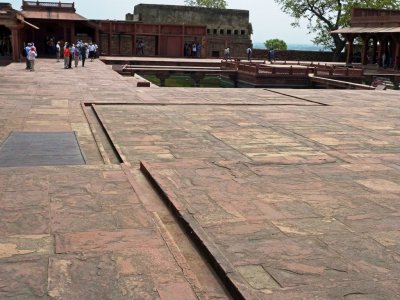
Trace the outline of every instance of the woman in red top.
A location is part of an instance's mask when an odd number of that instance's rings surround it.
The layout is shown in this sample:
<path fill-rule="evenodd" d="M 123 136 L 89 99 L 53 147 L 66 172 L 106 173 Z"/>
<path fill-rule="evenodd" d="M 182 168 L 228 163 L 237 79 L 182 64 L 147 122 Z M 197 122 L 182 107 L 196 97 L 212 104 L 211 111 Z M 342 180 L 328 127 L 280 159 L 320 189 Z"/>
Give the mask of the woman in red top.
<path fill-rule="evenodd" d="M 69 62 L 71 54 L 68 46 L 68 43 L 66 43 L 64 47 L 64 68 L 67 69 L 69 68 Z"/>

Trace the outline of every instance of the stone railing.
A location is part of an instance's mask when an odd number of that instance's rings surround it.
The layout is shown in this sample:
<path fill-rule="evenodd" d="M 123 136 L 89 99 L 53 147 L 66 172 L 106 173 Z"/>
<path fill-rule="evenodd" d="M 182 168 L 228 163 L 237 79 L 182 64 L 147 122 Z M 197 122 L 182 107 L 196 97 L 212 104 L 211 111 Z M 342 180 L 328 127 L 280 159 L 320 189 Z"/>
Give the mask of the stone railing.
<path fill-rule="evenodd" d="M 64 3 L 60 1 L 58 2 L 49 2 L 29 1 L 23 1 L 22 9 L 25 10 L 39 9 L 42 10 L 50 9 L 63 10 L 71 10 L 75 12 L 75 7 L 74 2 L 70 3 Z"/>
<path fill-rule="evenodd" d="M 333 52 L 312 51 L 288 50 L 275 50 L 275 59 L 282 61 L 288 60 L 289 61 L 295 61 L 302 60 L 300 61 L 321 62 L 333 62 Z M 268 55 L 267 50 L 263 49 L 253 49 L 253 59 L 257 59 L 268 60 Z M 342 52 L 340 59 L 340 61 L 345 61 L 345 56 Z"/>
<path fill-rule="evenodd" d="M 289 66 L 282 66 L 264 65 L 260 65 L 258 68 L 258 74 L 264 74 L 279 75 L 300 76 L 306 76 L 311 72 L 313 70 L 307 67 L 296 67 L 291 65 Z"/>
<path fill-rule="evenodd" d="M 318 66 L 314 68 L 314 75 L 317 76 L 329 76 L 350 77 L 362 77 L 363 75 L 363 69 L 358 69 L 343 67 L 336 67 L 330 66 L 332 67 L 324 66 Z"/>
<path fill-rule="evenodd" d="M 268 75 L 301 76 L 307 76 L 310 74 L 314 74 L 315 76 L 328 77 L 363 77 L 363 69 L 359 69 L 323 64 L 304 63 L 292 64 L 287 64 L 283 63 L 278 65 L 273 64 L 253 63 L 234 61 L 227 61 L 223 60 L 221 63 L 221 70 L 236 70 L 240 73 L 244 73 L 256 75 Z"/>

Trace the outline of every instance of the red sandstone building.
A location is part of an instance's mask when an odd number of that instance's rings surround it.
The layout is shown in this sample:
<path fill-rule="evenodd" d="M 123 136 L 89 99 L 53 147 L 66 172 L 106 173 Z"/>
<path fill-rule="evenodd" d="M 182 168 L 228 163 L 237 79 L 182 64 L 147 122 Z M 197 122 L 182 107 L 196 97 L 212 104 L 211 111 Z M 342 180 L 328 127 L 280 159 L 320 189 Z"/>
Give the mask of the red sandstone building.
<path fill-rule="evenodd" d="M 65 41 L 74 42 L 80 39 L 86 42 L 93 42 L 98 44 L 102 55 L 127 56 L 136 55 L 137 41 L 145 38 L 153 40 L 152 46 L 148 45 L 146 55 L 154 56 L 178 57 L 183 56 L 183 40 L 201 40 L 207 33 L 205 26 L 188 25 L 152 24 L 145 24 L 140 22 L 99 20 L 89 20 L 82 16 L 77 14 L 74 3 L 27 1 L 23 1 L 22 11 L 14 10 L 9 3 L 0 3 L 0 39 L 7 49 L 6 54 L 11 55 L 14 61 L 20 60 L 22 49 L 25 42 L 34 42 L 41 56 L 54 54 L 56 41 Z"/>
<path fill-rule="evenodd" d="M 98 44 L 101 55 L 122 56 L 135 56 L 138 51 L 138 41 L 145 41 L 145 56 L 181 57 L 185 56 L 185 43 L 198 43 L 202 45 L 200 57 L 218 56 L 223 53 L 223 47 L 235 45 L 235 40 L 239 40 L 236 49 L 245 49 L 251 44 L 250 32 L 242 30 L 237 38 L 235 35 L 236 31 L 232 30 L 231 36 L 223 35 L 209 34 L 210 29 L 205 25 L 201 25 L 182 23 L 160 23 L 132 20 L 121 21 L 99 20 L 90 20 L 76 13 L 75 3 L 28 1 L 22 1 L 21 11 L 15 10 L 9 3 L 0 3 L 0 55 L 10 55 L 14 61 L 19 61 L 24 43 L 34 42 L 41 57 L 55 55 L 55 45 L 57 41 L 66 42 L 73 42 L 81 40 Z M 248 11 L 235 11 L 236 14 L 241 14 L 248 17 Z M 218 33 L 224 31 L 220 28 Z M 229 14 L 228 10 L 224 14 Z"/>
<path fill-rule="evenodd" d="M 347 63 L 353 63 L 356 51 L 353 49 L 357 40 L 361 41 L 360 60 L 363 65 L 372 64 L 377 64 L 380 66 L 396 69 L 400 69 L 400 10 L 365 9 L 355 8 L 352 12 L 350 27 L 339 29 L 332 33 L 339 33 L 347 39 Z"/>

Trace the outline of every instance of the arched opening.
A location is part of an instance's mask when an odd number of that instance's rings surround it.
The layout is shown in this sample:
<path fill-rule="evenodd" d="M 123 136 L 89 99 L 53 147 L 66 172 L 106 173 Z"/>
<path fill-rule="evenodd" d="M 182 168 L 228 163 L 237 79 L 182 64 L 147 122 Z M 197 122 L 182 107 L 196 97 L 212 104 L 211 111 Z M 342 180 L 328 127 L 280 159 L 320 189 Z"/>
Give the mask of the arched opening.
<path fill-rule="evenodd" d="M 12 45 L 12 40 L 11 33 L 10 29 L 3 25 L 0 25 L 0 57 L 3 58 L 10 59 L 8 58 L 12 57 L 12 50 L 13 52 Z"/>
<path fill-rule="evenodd" d="M 82 40 L 84 42 L 88 43 L 90 42 L 99 43 L 99 41 L 96 41 L 95 38 L 95 30 L 85 24 L 81 23 L 77 23 L 75 27 L 75 33 L 74 42 L 78 40 Z"/>
<path fill-rule="evenodd" d="M 32 42 L 34 43 L 39 55 L 43 57 L 55 56 L 56 52 L 56 42 L 63 39 L 64 33 L 63 27 L 54 22 L 42 21 L 36 21 L 35 25 L 41 29 L 30 28 L 26 28 L 25 33 L 25 43 Z"/>

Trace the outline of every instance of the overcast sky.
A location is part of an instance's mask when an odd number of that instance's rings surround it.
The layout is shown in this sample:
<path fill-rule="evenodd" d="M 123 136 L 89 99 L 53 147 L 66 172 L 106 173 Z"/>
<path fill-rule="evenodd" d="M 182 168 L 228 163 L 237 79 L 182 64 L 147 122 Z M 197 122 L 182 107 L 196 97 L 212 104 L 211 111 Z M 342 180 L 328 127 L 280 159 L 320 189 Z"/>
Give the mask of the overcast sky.
<path fill-rule="evenodd" d="M 252 37 L 253 43 L 262 42 L 268 39 L 275 38 L 283 39 L 286 43 L 311 44 L 312 35 L 309 35 L 305 25 L 300 28 L 292 28 L 290 25 L 293 19 L 281 12 L 277 4 L 272 0 L 227 0 L 228 8 L 233 9 L 242 9 L 249 10 L 250 14 L 250 21 L 253 26 L 253 35 Z M 134 6 L 141 3 L 150 4 L 167 4 L 184 5 L 184 0 L 144 0 L 140 1 L 126 0 L 75 0 L 75 6 L 78 14 L 90 19 L 111 19 L 124 20 L 126 12 L 132 13 Z M 10 2 L 14 8 L 19 10 L 22 4 L 22 0 L 2 0 L 2 2 Z M 50 2 L 59 2 L 55 0 L 46 0 Z M 74 2 L 72 1 L 61 1 L 64 2 Z"/>

